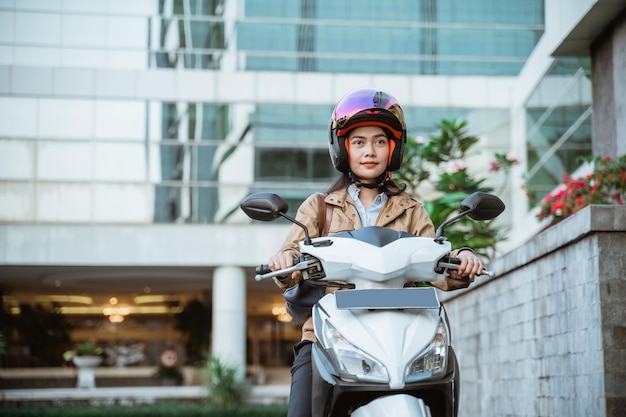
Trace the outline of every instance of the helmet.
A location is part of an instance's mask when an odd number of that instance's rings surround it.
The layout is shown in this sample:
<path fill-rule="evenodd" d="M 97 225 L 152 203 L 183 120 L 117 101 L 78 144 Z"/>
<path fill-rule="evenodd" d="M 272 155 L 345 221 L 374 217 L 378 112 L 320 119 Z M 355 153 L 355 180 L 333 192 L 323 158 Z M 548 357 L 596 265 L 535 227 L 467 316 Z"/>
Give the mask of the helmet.
<path fill-rule="evenodd" d="M 352 129 L 363 126 L 379 126 L 384 129 L 390 141 L 390 154 L 387 166 L 387 171 L 394 171 L 400 168 L 402 162 L 406 140 L 406 127 L 403 110 L 395 98 L 384 91 L 369 88 L 357 90 L 343 97 L 335 107 L 331 116 L 329 131 L 329 151 L 334 167 L 341 172 L 349 172 L 348 149 L 346 142 L 347 136 Z"/>

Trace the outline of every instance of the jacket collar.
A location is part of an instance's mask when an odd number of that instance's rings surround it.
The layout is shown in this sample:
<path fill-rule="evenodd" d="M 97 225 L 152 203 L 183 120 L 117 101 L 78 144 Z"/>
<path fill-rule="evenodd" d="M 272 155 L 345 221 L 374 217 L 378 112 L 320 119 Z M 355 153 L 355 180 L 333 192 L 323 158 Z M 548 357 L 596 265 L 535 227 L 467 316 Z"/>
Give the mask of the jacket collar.
<path fill-rule="evenodd" d="M 416 205 L 417 201 L 408 194 L 406 192 L 401 194 L 389 197 L 387 204 L 384 206 L 391 206 L 393 213 L 398 209 L 405 210 Z M 353 204 L 352 200 L 347 189 L 338 190 L 328 194 L 325 199 L 326 203 L 343 208 L 348 200 Z"/>

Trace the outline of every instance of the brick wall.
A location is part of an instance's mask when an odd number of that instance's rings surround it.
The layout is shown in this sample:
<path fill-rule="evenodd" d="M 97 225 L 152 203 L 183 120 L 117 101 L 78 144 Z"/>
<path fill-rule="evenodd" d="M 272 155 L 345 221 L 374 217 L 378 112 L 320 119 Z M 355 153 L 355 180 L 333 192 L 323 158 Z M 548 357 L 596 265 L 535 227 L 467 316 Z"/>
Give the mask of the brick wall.
<path fill-rule="evenodd" d="M 610 206 L 590 206 L 572 217 L 542 232 L 517 249 L 498 258 L 488 267 L 498 274 L 495 278 L 479 278 L 470 289 L 440 294 L 450 318 L 453 342 L 459 358 L 461 370 L 461 392 L 460 415 L 465 417 L 510 416 L 586 416 L 619 417 L 626 408 L 626 272 L 626 207 Z"/>

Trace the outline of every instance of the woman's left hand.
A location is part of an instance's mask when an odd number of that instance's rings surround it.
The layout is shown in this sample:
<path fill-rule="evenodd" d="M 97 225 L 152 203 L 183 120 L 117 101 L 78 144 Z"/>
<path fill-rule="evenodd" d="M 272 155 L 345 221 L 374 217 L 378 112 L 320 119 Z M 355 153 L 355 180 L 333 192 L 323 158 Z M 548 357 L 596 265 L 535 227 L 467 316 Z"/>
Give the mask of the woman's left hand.
<path fill-rule="evenodd" d="M 481 260 L 476 256 L 476 254 L 469 250 L 463 250 L 458 253 L 456 257 L 461 261 L 461 263 L 456 271 L 450 271 L 452 276 L 458 278 L 468 277 L 472 279 L 483 271 L 483 264 Z"/>

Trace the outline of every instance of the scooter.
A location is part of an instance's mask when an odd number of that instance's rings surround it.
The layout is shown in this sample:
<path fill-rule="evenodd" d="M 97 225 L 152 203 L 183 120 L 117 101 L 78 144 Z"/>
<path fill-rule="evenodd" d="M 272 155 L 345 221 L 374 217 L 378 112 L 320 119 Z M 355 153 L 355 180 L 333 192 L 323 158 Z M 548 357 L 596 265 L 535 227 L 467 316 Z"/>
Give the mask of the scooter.
<path fill-rule="evenodd" d="M 450 257 L 451 245 L 443 235 L 446 226 L 466 216 L 476 220 L 489 220 L 498 216 L 506 206 L 497 196 L 476 192 L 463 200 L 459 214 L 447 220 L 438 227 L 435 238 L 421 237 L 376 226 L 311 239 L 305 226 L 287 215 L 288 205 L 282 198 L 272 193 L 255 193 L 241 201 L 241 209 L 252 219 L 269 222 L 282 217 L 304 228 L 305 238 L 299 245 L 301 254 L 290 268 L 272 271 L 265 265 L 258 266 L 255 279 L 259 281 L 300 271 L 310 284 L 339 287 L 343 290 L 327 293 L 311 308 L 317 342 L 312 345 L 313 384 L 312 411 L 314 417 L 329 417 L 342 416 L 365 417 L 404 416 L 410 417 L 457 416 L 459 393 L 459 368 L 451 342 L 451 335 L 446 312 L 438 297 L 436 289 L 426 283 L 442 281 L 448 270 L 456 269 L 460 261 Z M 419 283 L 417 287 L 404 287 L 407 282 Z M 482 274 L 494 275 L 489 270 Z"/>

